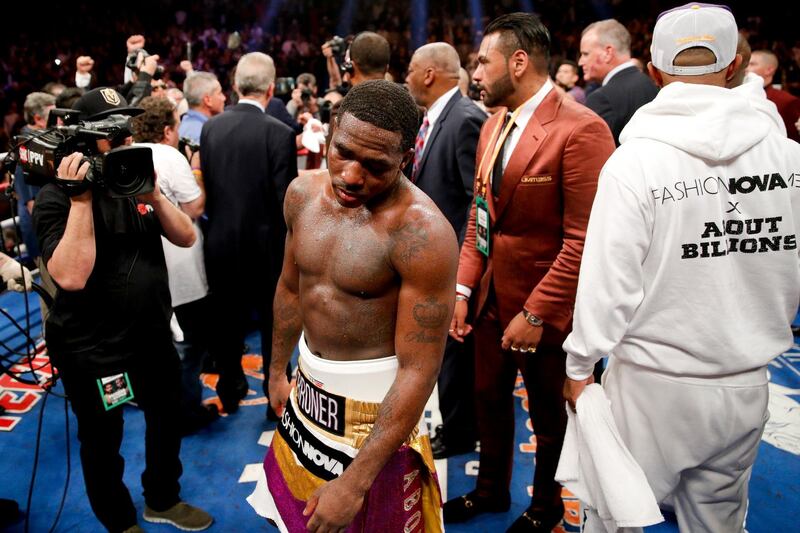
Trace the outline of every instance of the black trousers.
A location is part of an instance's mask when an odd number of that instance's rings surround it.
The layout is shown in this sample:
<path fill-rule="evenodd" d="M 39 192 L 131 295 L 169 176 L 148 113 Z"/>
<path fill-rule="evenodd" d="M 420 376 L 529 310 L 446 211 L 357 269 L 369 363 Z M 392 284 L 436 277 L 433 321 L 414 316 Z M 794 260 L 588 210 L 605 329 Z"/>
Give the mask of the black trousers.
<path fill-rule="evenodd" d="M 216 358 L 219 379 L 216 390 L 220 397 L 233 396 L 238 388 L 248 386 L 241 363 L 244 340 L 255 319 L 261 339 L 264 372 L 267 374 L 271 360 L 272 334 L 272 302 L 274 291 L 266 290 L 262 287 L 252 287 L 248 288 L 227 286 L 220 289 L 212 285 L 211 302 L 215 309 L 220 311 L 218 315 L 218 326 L 214 328 L 213 335 L 217 336 L 219 352 Z M 265 379 L 265 384 L 269 381 Z"/>
<path fill-rule="evenodd" d="M 182 371 L 182 383 L 181 406 L 182 416 L 188 419 L 199 416 L 203 409 L 202 404 L 202 386 L 199 380 L 205 356 L 209 355 L 216 360 L 222 359 L 223 353 L 218 342 L 218 334 L 215 321 L 215 310 L 210 297 L 206 297 L 175 307 L 174 312 L 185 339 L 176 345 L 180 355 Z"/>
<path fill-rule="evenodd" d="M 106 411 L 102 403 L 96 377 L 69 361 L 71 354 L 58 357 L 61 362 L 58 369 L 77 421 L 81 463 L 88 497 L 93 511 L 105 528 L 112 533 L 121 532 L 137 523 L 137 515 L 128 490 L 123 482 L 124 460 L 119 453 L 123 435 L 123 411 L 128 407 L 118 406 Z M 180 363 L 174 348 L 167 338 L 158 348 L 137 355 L 127 370 L 136 401 L 144 413 L 146 423 L 145 440 L 145 469 L 141 477 L 145 502 L 152 510 L 163 511 L 179 502 L 179 479 L 183 471 L 179 456 L 181 439 L 178 429 L 178 414 L 180 398 Z"/>
<path fill-rule="evenodd" d="M 448 446 L 457 446 L 467 443 L 474 443 L 477 438 L 474 387 L 474 335 L 467 335 L 462 343 L 451 338 L 447 340 L 442 366 L 438 379 L 438 388 L 439 406 L 442 417 L 442 436 L 444 444 Z"/>

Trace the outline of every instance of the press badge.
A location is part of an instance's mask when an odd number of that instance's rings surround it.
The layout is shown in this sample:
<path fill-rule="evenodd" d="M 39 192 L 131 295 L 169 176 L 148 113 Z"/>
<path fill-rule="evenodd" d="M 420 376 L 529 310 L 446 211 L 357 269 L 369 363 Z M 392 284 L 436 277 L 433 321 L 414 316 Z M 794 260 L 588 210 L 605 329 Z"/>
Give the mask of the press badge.
<path fill-rule="evenodd" d="M 100 392 L 101 400 L 106 411 L 132 400 L 134 396 L 127 372 L 116 374 L 111 376 L 100 378 L 97 381 Z"/>
<path fill-rule="evenodd" d="M 487 257 L 489 256 L 490 244 L 490 236 L 488 204 L 482 196 L 478 195 L 476 198 L 476 248 Z"/>

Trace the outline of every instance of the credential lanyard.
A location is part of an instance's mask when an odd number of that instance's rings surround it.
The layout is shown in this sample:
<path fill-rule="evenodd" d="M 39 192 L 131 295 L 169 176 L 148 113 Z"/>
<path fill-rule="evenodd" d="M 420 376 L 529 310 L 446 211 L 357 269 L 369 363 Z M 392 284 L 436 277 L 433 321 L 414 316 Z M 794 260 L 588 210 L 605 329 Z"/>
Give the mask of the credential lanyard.
<path fill-rule="evenodd" d="M 533 99 L 536 95 L 535 94 L 521 105 L 512 113 L 503 130 L 498 136 L 498 133 L 503 125 L 503 121 L 498 121 L 491 138 L 496 138 L 494 145 L 488 144 L 485 149 L 479 166 L 477 175 L 480 180 L 479 193 L 485 200 L 491 172 L 500 150 L 513 126 L 516 119 L 525 105 Z M 491 158 L 486 166 L 487 157 L 491 152 Z M 488 169 L 484 174 L 484 171 L 487 167 Z M 492 177 L 493 180 L 498 177 Z"/>
<path fill-rule="evenodd" d="M 476 219 L 476 249 L 487 257 L 490 257 L 490 244 L 491 238 L 490 221 L 487 197 L 487 190 L 491 172 L 500 150 L 504 144 L 523 106 L 528 103 L 530 99 L 514 111 L 506 122 L 506 126 L 501 133 L 500 130 L 504 122 L 499 120 L 490 138 L 496 138 L 494 145 L 488 144 L 483 153 L 478 170 L 479 188 L 478 193 L 475 197 Z M 491 152 L 492 156 L 489 160 L 488 169 L 485 173 L 487 157 Z M 500 176 L 493 176 L 492 179 L 500 179 Z"/>

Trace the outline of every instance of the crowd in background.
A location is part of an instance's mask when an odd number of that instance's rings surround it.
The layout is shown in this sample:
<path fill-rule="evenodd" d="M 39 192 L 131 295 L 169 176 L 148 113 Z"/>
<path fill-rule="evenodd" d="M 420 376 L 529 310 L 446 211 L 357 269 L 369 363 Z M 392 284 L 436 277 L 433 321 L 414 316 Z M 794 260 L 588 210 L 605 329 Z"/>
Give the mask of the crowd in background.
<path fill-rule="evenodd" d="M 0 116 L 4 117 L 0 151 L 24 123 L 22 109 L 25 95 L 54 81 L 73 86 L 76 60 L 81 55 L 93 57 L 98 84 L 115 84 L 122 78 L 125 58 L 124 39 L 133 34 L 146 33 L 148 53 L 158 54 L 165 69 L 164 81 L 180 88 L 186 75 L 179 62 L 188 58 L 189 47 L 194 69 L 216 73 L 227 95 L 231 92 L 230 73 L 243 52 L 262 51 L 274 58 L 278 77 L 295 77 L 305 71 L 316 75 L 321 88 L 327 87 L 326 63 L 320 47 L 338 33 L 344 36 L 364 30 L 376 31 L 387 39 L 392 49 L 390 72 L 395 80 L 402 81 L 414 47 L 411 3 L 377 0 L 364 7 L 355 0 L 326 2 L 248 0 L 232 4 L 216 0 L 190 3 L 176 0 L 157 3 L 146 1 L 127 6 L 108 7 L 91 3 L 51 7 L 57 16 L 40 19 L 37 23 L 3 35 L 0 56 Z M 551 31 L 553 72 L 561 59 L 577 60 L 581 31 L 590 21 L 612 16 L 626 24 L 632 36 L 632 56 L 647 63 L 654 17 L 663 1 L 635 2 L 620 0 L 606 4 L 579 0 L 524 2 L 505 0 L 498 2 L 465 2 L 446 0 L 429 2 L 424 37 L 428 42 L 443 41 L 454 45 L 464 65 L 471 73 L 481 29 L 496 15 L 530 3 Z M 794 94 L 800 96 L 800 41 L 781 25 L 792 17 L 765 2 L 753 7 L 732 3 L 741 28 L 753 49 L 770 49 L 778 56 L 781 67 L 775 81 Z M 478 19 L 469 7 L 483 4 Z M 72 28 L 88 28 L 76 38 Z"/>
<path fill-rule="evenodd" d="M 480 470 L 475 490 L 444 503 L 444 523 L 468 522 L 480 513 L 508 511 L 514 419 L 510 393 L 520 370 L 528 390 L 538 446 L 532 503 L 508 531 L 550 531 L 565 516 L 556 471 L 567 419 L 562 399 L 574 402 L 584 386 L 599 378 L 602 346 L 587 354 L 561 349 L 571 326 L 584 237 L 601 169 L 625 158 L 639 164 L 621 133 L 639 108 L 653 102 L 680 116 L 675 90 L 704 105 L 700 92 L 714 86 L 713 118 L 698 112 L 708 125 L 743 116 L 743 132 L 775 145 L 770 153 L 730 154 L 742 166 L 797 148 L 783 137 L 797 138 L 800 85 L 800 40 L 787 39 L 768 5 L 759 16 L 740 8 L 737 53 L 730 48 L 737 36 L 733 16 L 724 9 L 728 57 L 707 49 L 727 69 L 695 84 L 698 71 L 664 55 L 662 48 L 679 40 L 653 30 L 662 2 L 598 1 L 394 2 L 248 0 L 232 6 L 217 0 L 188 3 L 168 0 L 155 7 L 144 1 L 117 11 L 88 4 L 59 9 L 0 48 L 0 152 L 22 128 L 43 130 L 51 107 L 75 109 L 86 122 L 118 114 L 133 116 L 133 141 L 151 149 L 158 186 L 133 198 L 93 197 L 91 188 L 69 193 L 53 183 L 26 197 L 21 169 L 15 179 L 24 236 L 31 237 L 30 216 L 42 251 L 27 250 L 58 284 L 57 301 L 47 322 L 47 348 L 63 380 L 79 422 L 87 493 L 99 520 L 111 531 L 140 532 L 115 453 L 122 438 L 120 410 L 108 415 L 91 402 L 97 385 L 83 371 L 108 373 L 116 353 L 133 379 L 147 417 L 159 416 L 158 473 L 143 481 L 146 495 L 144 519 L 198 531 L 211 525 L 211 514 L 178 500 L 179 439 L 216 421 L 220 406 L 202 402 L 199 375 L 205 364 L 221 376 L 215 387 L 223 413 L 233 414 L 250 391 L 241 361 L 246 331 L 256 315 L 268 395 L 267 421 L 276 422 L 283 408 L 276 382 L 291 379 L 291 367 L 270 329 L 282 320 L 313 339 L 313 318 L 285 320 L 286 310 L 270 304 L 301 301 L 278 281 L 308 274 L 282 254 L 300 253 L 283 247 L 294 206 L 315 204 L 293 200 L 286 190 L 324 182 L 306 171 L 329 165 L 333 193 L 341 206 L 390 197 L 337 186 L 337 167 L 355 161 L 371 176 L 375 165 L 341 139 L 357 138 L 342 124 L 362 119 L 348 104 L 361 97 L 357 113 L 407 100 L 400 150 L 392 176 L 406 176 L 440 208 L 462 245 L 450 338 L 437 384 L 443 424 L 435 429 L 429 452 L 433 460 L 473 451 L 480 441 Z M 102 336 L 86 309 L 98 309 L 119 290 L 112 269 L 129 263 L 124 292 L 157 297 L 131 303 L 136 325 L 126 329 L 110 320 L 108 328 L 128 332 L 101 350 L 87 346 Z M 708 176 L 702 138 L 679 144 L 692 133 L 723 143 L 737 128 L 698 128 L 699 122 L 686 122 L 668 142 L 697 175 Z M 614 199 L 616 178 L 603 181 L 591 219 L 615 224 L 628 196 Z M 82 182 L 80 154 L 70 154 L 57 169 L 60 179 Z M 653 118 L 639 128 L 640 142 L 662 141 L 645 136 L 665 130 Z M 532 116 L 546 124 L 547 142 L 526 134 Z M 505 48 L 525 56 L 512 84 Z M 618 249 L 613 245 L 587 247 L 590 267 L 608 260 L 598 250 Z M 763 212 L 785 212 L 771 221 L 794 219 L 789 207 L 765 202 Z M 676 264 L 683 267 L 702 254 L 689 242 Z M 144 330 L 153 330 L 156 349 L 134 342 Z M 156 381 L 151 370 L 163 354 L 171 365 Z M 680 169 L 654 166 L 643 151 L 638 156 L 661 176 Z M 58 327 L 77 317 L 85 336 Z M 794 101 L 791 121 L 784 116 L 778 97 Z M 110 491 L 99 480 L 106 471 L 119 478 Z M 768 296 L 764 308 L 777 309 L 777 282 Z M 707 220 L 720 209 L 708 199 L 701 218 Z M 693 376 L 716 370 L 689 366 L 679 371 Z M 105 358 L 102 362 L 71 357 L 97 351 Z M 231 289 L 231 279 L 248 281 L 247 292 Z M 325 124 L 339 116 L 333 142 Z M 358 33 L 336 52 L 331 42 Z M 780 243 L 765 237 L 759 255 Z M 115 144 L 106 139 L 97 149 L 109 154 Z M 788 235 L 784 250 L 795 250 L 794 234 Z M 168 487 L 158 499 L 147 486 Z M 643 197 L 667 188 L 649 184 Z M 655 66 L 646 73 L 651 41 Z M 641 175 L 619 173 L 637 186 Z M 748 476 L 740 476 L 733 488 L 746 487 Z M 758 401 L 752 419 L 764 422 Z M 626 206 L 636 215 L 643 199 Z M 712 258 L 739 253 L 734 246 Z M 84 245 L 89 254 L 66 255 Z M 744 514 L 746 494 L 735 510 Z M 774 84 L 789 92 L 776 96 Z M 709 494 L 722 494 L 710 482 Z"/>

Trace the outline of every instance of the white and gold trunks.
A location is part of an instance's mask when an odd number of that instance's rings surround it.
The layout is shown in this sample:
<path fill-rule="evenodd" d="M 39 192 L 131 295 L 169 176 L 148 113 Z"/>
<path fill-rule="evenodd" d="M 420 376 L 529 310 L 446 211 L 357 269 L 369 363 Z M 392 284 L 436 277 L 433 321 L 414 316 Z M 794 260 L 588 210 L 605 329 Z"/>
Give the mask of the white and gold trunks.
<path fill-rule="evenodd" d="M 397 357 L 360 361 L 330 361 L 311 354 L 302 335 L 299 344 L 300 356 L 296 381 L 264 462 L 264 476 L 247 499 L 257 513 L 275 522 L 282 532 L 306 531 L 307 518 L 302 513 L 308 499 L 323 484 L 338 477 L 353 460 L 371 431 L 383 399 L 394 382 L 398 366 Z M 422 418 L 412 433 L 382 469 L 365 498 L 364 505 L 347 531 L 418 532 L 443 532 L 441 517 L 441 499 L 426 425 Z"/>

